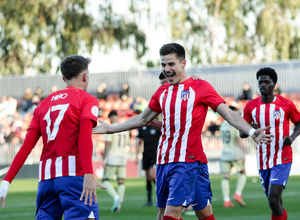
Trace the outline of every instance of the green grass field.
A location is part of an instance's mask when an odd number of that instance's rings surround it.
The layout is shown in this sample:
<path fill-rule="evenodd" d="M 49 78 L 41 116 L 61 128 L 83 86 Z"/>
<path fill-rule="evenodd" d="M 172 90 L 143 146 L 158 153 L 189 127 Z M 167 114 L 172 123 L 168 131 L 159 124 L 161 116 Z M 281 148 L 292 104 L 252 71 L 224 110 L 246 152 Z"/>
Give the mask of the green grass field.
<path fill-rule="evenodd" d="M 223 208 L 223 204 L 220 186 L 221 176 L 218 175 L 211 176 L 213 194 L 213 206 L 214 214 L 217 220 L 266 220 L 270 219 L 270 210 L 268 206 L 266 197 L 264 194 L 258 178 L 256 177 L 248 177 L 247 183 L 243 193 L 244 199 L 247 204 L 246 208 L 237 205 L 233 208 L 227 209 Z M 121 212 L 117 213 L 112 213 L 109 211 L 113 201 L 104 190 L 98 189 L 98 195 L 100 214 L 100 219 L 105 220 L 112 220 L 116 219 L 129 220 L 155 220 L 157 212 L 155 207 L 141 207 L 146 200 L 145 187 L 145 181 L 143 177 L 137 179 L 130 179 L 126 180 L 126 187 L 125 200 L 122 206 Z M 6 208 L 0 210 L 0 220 L 13 219 L 31 220 L 35 218 L 35 203 L 37 184 L 37 179 L 15 179 L 11 185 L 6 202 Z M 299 191 L 300 176 L 290 176 L 288 183 L 287 188 L 283 193 L 283 202 L 288 214 L 288 220 L 300 220 L 300 189 Z M 231 185 L 231 197 L 234 192 L 237 176 L 232 176 L 230 181 Z M 182 218 L 185 220 L 197 219 L 196 216 L 183 215 Z M 153 201 L 155 201 L 155 197 L 153 193 Z"/>

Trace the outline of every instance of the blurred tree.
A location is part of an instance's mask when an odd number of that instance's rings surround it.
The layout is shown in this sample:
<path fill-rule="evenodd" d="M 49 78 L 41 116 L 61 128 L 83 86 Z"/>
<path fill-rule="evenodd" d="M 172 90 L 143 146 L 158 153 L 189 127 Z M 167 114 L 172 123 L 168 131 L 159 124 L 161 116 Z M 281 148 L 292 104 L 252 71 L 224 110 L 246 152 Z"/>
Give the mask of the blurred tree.
<path fill-rule="evenodd" d="M 188 53 L 187 53 L 192 64 L 207 63 L 215 64 L 221 62 L 229 62 L 258 61 L 265 60 L 269 61 L 281 59 L 292 59 L 299 58 L 300 54 L 299 45 L 300 38 L 299 14 L 300 4 L 300 0 L 199 0 L 168 0 L 168 12 L 170 25 L 165 25 L 170 27 L 172 35 L 174 41 L 178 40 L 182 41 Z"/>
<path fill-rule="evenodd" d="M 256 7 L 262 10 L 256 10 L 253 6 L 253 11 L 256 15 L 257 19 L 256 28 L 257 39 L 259 44 L 259 46 L 263 48 L 263 52 L 265 56 L 264 60 L 269 61 L 287 59 L 300 59 L 300 27 L 299 23 L 300 1 L 298 0 L 278 0 L 274 1 L 270 0 L 256 1 L 252 0 Z"/>
<path fill-rule="evenodd" d="M 87 4 L 87 0 L 11 0 L 9 1 L 0 1 L 0 74 L 5 75 L 18 74 L 22 74 L 27 71 L 36 70 L 40 73 L 48 73 L 54 64 L 53 60 L 59 58 L 61 59 L 72 54 L 77 54 L 79 50 L 91 52 L 95 44 L 98 43 L 100 49 L 105 53 L 116 43 L 122 49 L 135 48 L 137 60 L 145 54 L 147 48 L 145 44 L 146 35 L 140 30 L 135 22 L 129 21 L 123 16 L 115 14 L 112 10 L 112 1 L 107 1 L 99 6 L 99 19 L 95 20 L 92 15 L 86 13 Z"/>

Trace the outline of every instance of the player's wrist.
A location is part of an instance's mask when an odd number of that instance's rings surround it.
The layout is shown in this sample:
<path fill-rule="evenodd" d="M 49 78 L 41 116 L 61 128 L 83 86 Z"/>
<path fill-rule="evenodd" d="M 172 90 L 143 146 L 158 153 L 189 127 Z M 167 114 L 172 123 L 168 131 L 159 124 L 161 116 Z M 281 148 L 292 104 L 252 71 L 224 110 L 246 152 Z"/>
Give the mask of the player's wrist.
<path fill-rule="evenodd" d="M 2 182 L 0 186 L 0 197 L 5 198 L 6 198 L 6 196 L 8 192 L 10 184 L 11 183 L 5 180 L 2 180 Z"/>
<path fill-rule="evenodd" d="M 254 132 L 257 130 L 253 128 L 249 130 L 248 134 L 251 138 L 252 137 L 254 133 Z"/>

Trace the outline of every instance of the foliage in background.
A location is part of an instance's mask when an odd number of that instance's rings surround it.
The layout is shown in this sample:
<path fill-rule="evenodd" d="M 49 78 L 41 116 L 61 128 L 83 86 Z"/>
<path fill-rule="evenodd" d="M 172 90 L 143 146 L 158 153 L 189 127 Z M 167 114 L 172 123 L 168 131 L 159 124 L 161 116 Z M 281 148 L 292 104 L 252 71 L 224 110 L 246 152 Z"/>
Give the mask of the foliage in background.
<path fill-rule="evenodd" d="M 13 0 L 9 1 L 0 1 L 0 71 L 1 75 L 11 75 L 22 74 L 27 71 L 34 70 L 41 73 L 45 73 L 49 72 L 53 64 L 53 59 L 57 57 L 61 59 L 72 54 L 76 54 L 80 51 L 86 51 L 91 52 L 96 42 L 103 52 L 107 52 L 115 43 L 122 49 L 132 48 L 135 49 L 137 59 L 140 59 L 145 53 L 147 49 L 145 42 L 146 36 L 139 28 L 134 21 L 130 21 L 123 16 L 115 14 L 112 10 L 111 1 L 105 1 L 105 4 L 99 6 L 99 19 L 97 20 L 90 14 L 87 13 L 87 0 Z"/>
<path fill-rule="evenodd" d="M 184 43 L 193 64 L 209 63 L 214 64 L 225 62 L 248 62 L 271 61 L 285 59 L 299 59 L 300 55 L 299 50 L 299 44 L 300 28 L 299 23 L 300 1 L 296 0 L 190 0 L 168 0 L 168 11 L 173 41 L 180 40 Z"/>
<path fill-rule="evenodd" d="M 144 32 L 150 27 L 164 28 L 166 34 L 171 34 L 172 41 L 181 43 L 186 48 L 188 61 L 194 65 L 203 64 L 234 63 L 256 63 L 264 61 L 271 61 L 300 58 L 300 0 L 168 0 L 163 16 L 158 14 L 150 14 L 154 7 L 150 0 L 127 0 L 127 11 L 126 15 L 117 14 L 112 6 L 118 6 L 118 0 L 105 0 L 99 1 L 99 5 L 97 18 L 87 12 L 88 0 L 13 0 L 9 1 L 0 1 L 0 75 L 22 74 L 34 70 L 40 73 L 48 73 L 58 61 L 69 55 L 81 52 L 91 52 L 97 44 L 99 52 L 108 52 L 115 44 L 122 50 L 133 49 L 139 62 L 149 67 L 156 67 L 160 66 L 159 58 L 151 58 L 147 61 L 142 60 L 151 45 L 147 44 L 147 37 Z M 140 21 L 145 17 L 149 18 L 147 24 Z"/>

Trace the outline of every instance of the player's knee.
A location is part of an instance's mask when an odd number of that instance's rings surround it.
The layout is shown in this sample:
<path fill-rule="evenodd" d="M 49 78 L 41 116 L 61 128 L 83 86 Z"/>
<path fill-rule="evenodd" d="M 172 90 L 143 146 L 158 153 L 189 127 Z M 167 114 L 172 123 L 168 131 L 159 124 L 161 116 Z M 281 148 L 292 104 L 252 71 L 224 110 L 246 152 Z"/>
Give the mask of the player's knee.
<path fill-rule="evenodd" d="M 119 185 L 122 184 L 124 184 L 125 180 L 123 179 L 118 179 L 117 181 Z"/>
<path fill-rule="evenodd" d="M 230 174 L 226 174 L 228 173 L 224 174 L 223 175 L 224 180 L 225 179 L 229 179 L 230 178 Z"/>
<path fill-rule="evenodd" d="M 271 208 L 272 210 L 272 207 L 277 208 L 277 207 L 280 203 L 280 199 L 276 196 L 272 194 L 268 196 L 268 199 L 269 205 Z"/>

